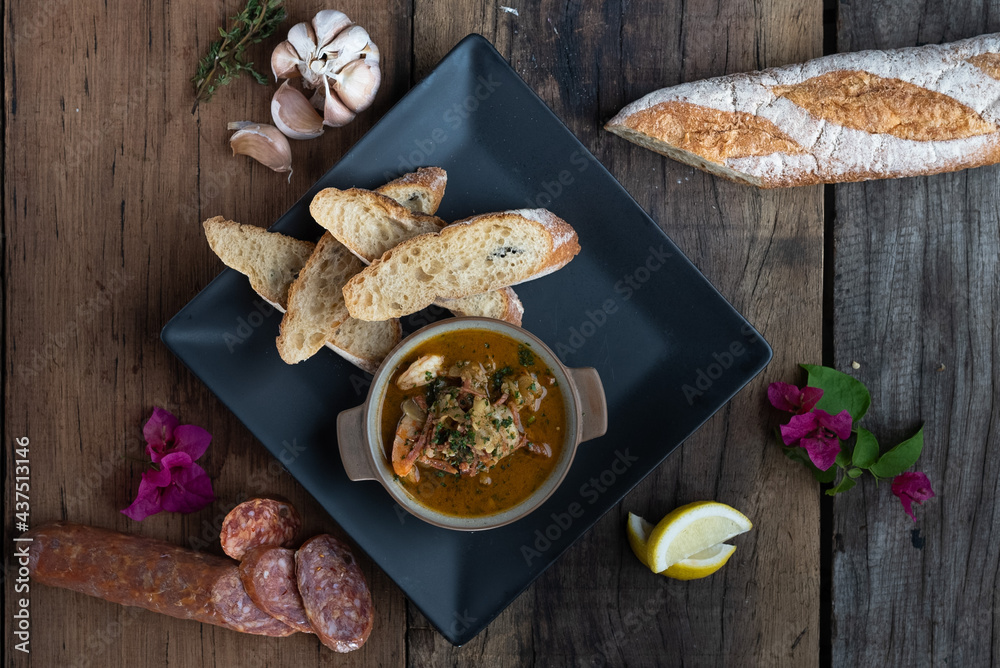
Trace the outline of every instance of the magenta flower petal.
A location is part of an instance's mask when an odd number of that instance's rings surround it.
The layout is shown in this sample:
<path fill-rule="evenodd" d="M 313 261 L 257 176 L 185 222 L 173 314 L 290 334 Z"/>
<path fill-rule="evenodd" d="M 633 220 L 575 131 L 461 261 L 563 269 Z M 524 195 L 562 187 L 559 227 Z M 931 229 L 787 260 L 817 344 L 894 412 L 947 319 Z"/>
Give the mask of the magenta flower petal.
<path fill-rule="evenodd" d="M 789 383 L 775 382 L 768 385 L 768 399 L 774 407 L 797 415 L 807 413 L 813 408 L 823 395 L 823 389 L 810 387 L 800 388 Z"/>
<path fill-rule="evenodd" d="M 815 409 L 813 412 L 820 427 L 830 431 L 842 440 L 849 438 L 851 434 L 852 426 L 852 419 L 849 411 L 845 409 L 836 415 L 832 415 L 820 409 Z"/>
<path fill-rule="evenodd" d="M 142 474 L 142 484 L 149 484 L 159 488 L 167 487 L 170 483 L 172 478 L 172 472 L 168 467 L 163 467 L 158 470 L 154 468 L 147 471 Z"/>
<path fill-rule="evenodd" d="M 203 509 L 214 501 L 214 496 L 209 475 L 198 465 L 193 463 L 186 467 L 174 469 L 171 484 L 162 491 L 162 508 L 167 511 L 188 513 Z"/>
<path fill-rule="evenodd" d="M 163 456 L 160 462 L 161 467 L 173 470 L 182 467 L 187 467 L 193 464 L 193 459 L 187 453 L 173 451 Z"/>
<path fill-rule="evenodd" d="M 818 429 L 817 416 L 813 413 L 808 413 L 803 415 L 796 415 L 792 417 L 787 425 L 781 425 L 780 428 L 782 439 L 786 445 L 790 446 L 795 445 L 797 441 L 810 435 Z"/>
<path fill-rule="evenodd" d="M 141 521 L 147 517 L 161 512 L 163 509 L 160 503 L 160 488 L 148 481 L 144 473 L 136 498 L 130 506 L 120 511 L 130 518 L 136 521 Z"/>
<path fill-rule="evenodd" d="M 173 430 L 174 442 L 173 450 L 186 453 L 190 456 L 192 460 L 197 460 L 205 453 L 212 439 L 211 435 L 203 428 L 193 425 L 180 425 Z"/>
<path fill-rule="evenodd" d="M 841 449 L 839 440 L 832 438 L 827 438 L 820 437 L 816 438 L 803 438 L 800 443 L 801 447 L 805 448 L 808 454 L 810 459 L 817 468 L 824 471 L 828 470 L 835 462 L 837 456 Z"/>
<path fill-rule="evenodd" d="M 912 509 L 912 501 L 921 504 L 925 500 L 935 496 L 928 478 L 923 472 L 904 472 L 894 478 L 891 487 L 892 493 L 900 499 L 906 513 L 915 521 L 915 516 Z"/>
<path fill-rule="evenodd" d="M 148 444 L 158 451 L 165 449 L 173 438 L 173 431 L 178 426 L 178 421 L 176 417 L 168 411 L 158 407 L 154 407 L 153 412 L 143 429 L 144 437 Z"/>
<path fill-rule="evenodd" d="M 806 413 L 812 410 L 824 395 L 824 391 L 821 388 L 807 387 L 802 388 L 801 397 L 801 405 L 799 411 L 801 413 Z"/>

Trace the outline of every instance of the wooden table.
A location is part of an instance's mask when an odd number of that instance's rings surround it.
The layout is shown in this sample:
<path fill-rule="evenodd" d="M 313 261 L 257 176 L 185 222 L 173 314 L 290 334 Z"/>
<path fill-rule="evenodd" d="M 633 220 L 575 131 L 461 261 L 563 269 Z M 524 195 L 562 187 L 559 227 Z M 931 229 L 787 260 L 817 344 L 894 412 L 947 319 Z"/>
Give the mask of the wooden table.
<path fill-rule="evenodd" d="M 600 128 L 621 106 L 656 88 L 690 80 L 801 61 L 828 52 L 945 42 L 1000 29 L 1000 1 L 899 2 L 779 0 L 662 3 L 647 1 L 513 3 L 515 11 L 481 1 L 343 2 L 338 6 L 369 30 L 383 50 L 383 85 L 374 106 L 349 127 L 294 146 L 295 172 L 291 182 L 228 152 L 226 121 L 265 120 L 272 88 L 238 80 L 192 114 L 189 77 L 217 27 L 242 2 L 6 1 L 4 5 L 3 440 L 5 447 L 5 665 L 186 666 L 412 665 L 981 666 L 1000 662 L 1000 483 L 1000 168 L 986 168 L 925 178 L 764 192 L 719 180 L 622 141 Z M 265 490 L 292 498 L 314 533 L 336 525 L 215 398 L 158 340 L 160 327 L 221 270 L 200 232 L 200 220 L 216 214 L 267 227 L 460 39 L 472 31 L 485 35 L 732 303 L 760 329 L 776 351 L 771 366 L 647 479 L 473 641 L 457 649 L 437 634 L 382 572 L 364 561 L 378 611 L 374 632 L 363 650 L 343 657 L 323 649 L 313 637 L 260 638 L 181 621 L 38 585 L 31 590 L 31 655 L 14 651 L 15 582 L 12 453 L 16 438 L 30 438 L 32 523 L 62 518 L 185 543 L 215 533 L 222 514 L 247 494 Z M 770 380 L 800 381 L 797 362 L 829 363 L 866 381 L 876 398 L 866 426 L 891 441 L 925 423 L 926 447 L 919 467 L 928 473 L 939 496 L 920 508 L 914 525 L 885 486 L 866 484 L 832 501 L 800 466 L 786 460 L 769 434 L 778 420 L 767 410 L 763 391 Z M 710 579 L 686 583 L 653 576 L 631 555 L 622 527 L 628 510 L 656 519 L 681 502 L 717 498 L 744 510 L 756 523 L 726 568 Z M 213 507 L 190 515 L 160 514 L 137 525 L 117 512 L 131 501 L 143 468 L 141 426 L 155 404 L 215 435 L 204 462 L 219 498 Z M 321 2 L 289 2 L 290 26 L 325 6 Z M 265 64 L 273 38 L 253 54 Z"/>

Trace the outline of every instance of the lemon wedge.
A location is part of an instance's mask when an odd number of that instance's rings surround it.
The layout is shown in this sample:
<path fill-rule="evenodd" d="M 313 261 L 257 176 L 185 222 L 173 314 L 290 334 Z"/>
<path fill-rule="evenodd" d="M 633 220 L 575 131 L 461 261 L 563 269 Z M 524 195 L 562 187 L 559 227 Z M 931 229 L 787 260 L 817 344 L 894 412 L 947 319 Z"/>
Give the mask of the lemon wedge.
<path fill-rule="evenodd" d="M 681 506 L 664 517 L 647 536 L 646 563 L 655 572 L 660 573 L 687 559 L 704 562 L 701 553 L 751 529 L 753 525 L 747 517 L 732 507 L 718 502 L 702 501 Z M 717 552 L 714 558 L 717 562 L 723 552 Z M 718 567 L 725 563 L 726 555 Z"/>
<path fill-rule="evenodd" d="M 659 574 L 679 580 L 690 580 L 704 578 L 720 569 L 729 559 L 736 550 L 735 546 L 722 543 L 718 543 L 675 564 Z M 628 516 L 627 527 L 627 535 L 631 549 L 640 562 L 647 566 L 648 538 L 655 526 L 643 518 L 630 512 Z"/>

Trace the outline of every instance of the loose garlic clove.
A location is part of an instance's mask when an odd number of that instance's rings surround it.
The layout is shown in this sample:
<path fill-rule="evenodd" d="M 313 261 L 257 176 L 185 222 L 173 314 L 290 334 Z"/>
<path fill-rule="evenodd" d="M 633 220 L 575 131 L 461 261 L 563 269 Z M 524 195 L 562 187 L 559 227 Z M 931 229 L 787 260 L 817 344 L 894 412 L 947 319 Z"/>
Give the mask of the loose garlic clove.
<path fill-rule="evenodd" d="M 316 111 L 305 96 L 298 90 L 285 81 L 274 94 L 271 104 L 271 114 L 275 124 L 280 131 L 289 138 L 302 140 L 318 137 L 323 133 L 323 119 Z"/>
<path fill-rule="evenodd" d="M 346 28 L 352 24 L 351 20 L 345 13 L 335 10 L 324 10 L 317 13 L 313 18 L 311 22 L 313 27 L 317 45 L 324 45 L 330 42 L 335 36 Z"/>
<path fill-rule="evenodd" d="M 283 173 L 287 172 L 289 181 L 292 173 L 291 160 L 291 150 L 287 139 L 276 127 L 266 124 L 260 124 L 246 121 L 228 123 L 228 129 L 236 131 L 229 140 L 234 155 L 239 154 L 248 156 L 276 172 Z"/>
<path fill-rule="evenodd" d="M 317 91 L 320 92 L 325 92 L 324 99 L 324 125 L 331 127 L 341 127 L 351 122 L 355 117 L 355 113 L 341 102 L 340 98 L 330 90 L 329 80 L 325 80 L 325 91 Z"/>
<path fill-rule="evenodd" d="M 381 80 L 380 68 L 376 65 L 370 65 L 364 60 L 353 60 L 336 76 L 332 87 L 346 107 L 356 113 L 367 109 L 372 103 Z"/>
<path fill-rule="evenodd" d="M 272 53 L 271 62 L 272 72 L 276 81 L 280 79 L 287 79 L 300 77 L 299 65 L 303 62 L 299 57 L 297 52 L 290 42 L 286 41 L 278 45 Z"/>

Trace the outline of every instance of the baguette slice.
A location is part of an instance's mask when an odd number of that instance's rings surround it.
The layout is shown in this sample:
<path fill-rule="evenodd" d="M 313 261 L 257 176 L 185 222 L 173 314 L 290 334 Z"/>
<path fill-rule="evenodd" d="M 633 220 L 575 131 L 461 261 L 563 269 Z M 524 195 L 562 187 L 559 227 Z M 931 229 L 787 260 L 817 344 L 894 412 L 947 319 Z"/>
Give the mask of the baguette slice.
<path fill-rule="evenodd" d="M 316 245 L 257 227 L 229 221 L 220 216 L 205 221 L 203 225 L 211 247 L 226 265 L 248 276 L 254 291 L 282 312 L 287 310 L 289 289 L 295 277 L 306 264 Z M 336 330 L 326 346 L 366 372 L 373 373 L 384 358 L 400 341 L 402 332 L 399 321 L 366 322 L 348 318 Z"/>
<path fill-rule="evenodd" d="M 225 264 L 247 276 L 255 292 L 268 301 L 287 308 L 289 286 L 305 265 L 315 248 L 315 244 L 265 230 L 257 226 L 243 225 L 218 216 L 204 221 L 203 226 L 210 247 Z"/>
<path fill-rule="evenodd" d="M 439 298 L 458 299 L 480 294 L 543 276 L 566 265 L 580 250 L 576 233 L 570 225 L 545 209 L 527 209 L 478 215 L 451 225 L 436 233 L 421 235 L 400 243 L 347 282 L 343 290 L 346 306 L 351 316 L 363 320 L 381 320 L 408 315 L 429 305 Z"/>
<path fill-rule="evenodd" d="M 316 221 L 360 259 L 367 262 L 382 255 L 386 249 L 417 235 L 439 231 L 447 223 L 439 218 L 411 211 L 388 196 L 371 191 L 355 188 L 344 190 L 328 188 L 317 193 L 310 205 L 310 212 Z"/>
<path fill-rule="evenodd" d="M 287 364 L 295 364 L 311 357 L 329 340 L 333 338 L 337 329 L 349 316 L 341 290 L 345 283 L 365 266 L 329 233 L 324 233 L 307 263 L 289 289 L 287 310 L 282 320 L 277 345 L 280 356 Z"/>
<path fill-rule="evenodd" d="M 445 222 L 435 218 L 407 216 L 396 207 L 386 204 L 385 198 L 403 197 L 404 201 L 395 202 L 401 207 L 412 188 L 392 185 L 405 181 L 418 182 L 421 171 L 433 169 L 445 173 L 438 168 L 424 168 L 414 174 L 408 174 L 380 188 L 374 193 L 360 189 L 341 190 L 329 188 L 317 193 L 310 205 L 310 211 L 315 220 L 367 264 L 382 256 L 388 250 L 409 239 L 424 233 L 437 231 Z M 460 299 L 434 302 L 458 315 L 487 317 L 506 321 L 521 326 L 524 308 L 515 292 L 508 287 L 491 294 L 486 294 Z M 381 193 L 386 189 L 394 194 L 388 195 Z"/>
<path fill-rule="evenodd" d="M 446 171 L 438 167 L 422 167 L 415 172 L 406 174 L 378 188 L 374 192 L 384 195 L 394 200 L 412 212 L 431 215 L 435 214 L 443 197 L 447 182 L 447 176 Z"/>

